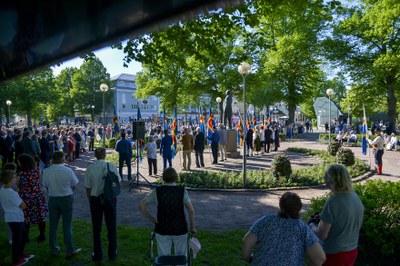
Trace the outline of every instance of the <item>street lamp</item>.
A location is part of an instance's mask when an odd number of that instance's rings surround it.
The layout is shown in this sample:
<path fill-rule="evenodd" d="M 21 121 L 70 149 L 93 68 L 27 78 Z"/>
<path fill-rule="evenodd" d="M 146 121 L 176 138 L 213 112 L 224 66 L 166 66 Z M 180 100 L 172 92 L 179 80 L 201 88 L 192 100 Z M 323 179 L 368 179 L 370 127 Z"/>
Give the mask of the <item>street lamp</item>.
<path fill-rule="evenodd" d="M 10 107 L 12 103 L 9 99 L 8 101 L 7 99 L 6 104 L 8 107 L 8 114 L 7 121 L 7 125 L 10 126 Z"/>
<path fill-rule="evenodd" d="M 221 123 L 221 119 L 220 108 L 220 104 L 222 100 L 221 97 L 217 97 L 216 100 L 218 107 L 218 111 L 219 123 Z"/>
<path fill-rule="evenodd" d="M 329 146 L 331 143 L 331 97 L 334 93 L 333 89 L 329 88 L 326 92 L 328 96 L 329 100 Z"/>
<path fill-rule="evenodd" d="M 106 131 L 105 124 L 105 94 L 108 90 L 108 85 L 104 83 L 103 82 L 100 86 L 100 90 L 103 94 L 103 147 L 105 147 L 105 132 L 106 134 L 105 129 Z"/>
<path fill-rule="evenodd" d="M 94 123 L 94 112 L 95 106 L 93 105 L 91 106 L 92 110 L 92 123 Z"/>
<path fill-rule="evenodd" d="M 246 185 L 246 142 L 245 140 L 247 132 L 246 117 L 247 116 L 246 111 L 246 77 L 251 71 L 251 65 L 246 62 L 242 62 L 238 67 L 238 72 L 242 75 L 243 79 L 243 102 L 244 106 L 243 113 L 244 118 L 243 119 L 243 131 L 244 135 L 243 148 L 243 164 L 242 168 L 243 174 L 243 182 L 245 187 Z"/>

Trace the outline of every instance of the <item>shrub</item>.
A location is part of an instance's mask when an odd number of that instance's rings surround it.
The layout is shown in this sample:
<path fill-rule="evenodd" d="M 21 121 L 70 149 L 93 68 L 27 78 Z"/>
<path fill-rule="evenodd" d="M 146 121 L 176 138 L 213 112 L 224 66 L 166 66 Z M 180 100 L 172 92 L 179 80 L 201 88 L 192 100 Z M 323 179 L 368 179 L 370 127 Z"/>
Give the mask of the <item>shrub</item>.
<path fill-rule="evenodd" d="M 340 147 L 342 148 L 339 148 L 336 154 L 336 158 L 338 163 L 348 166 L 350 166 L 355 164 L 355 158 L 354 154 L 351 149 Z"/>
<path fill-rule="evenodd" d="M 365 209 L 364 218 L 364 222 L 360 232 L 359 247 L 360 251 L 357 261 L 359 265 L 400 265 L 400 254 L 397 252 L 400 245 L 400 203 L 398 199 L 400 192 L 400 182 L 384 182 L 380 180 L 370 180 L 363 184 L 356 184 L 354 188 L 363 203 Z M 326 201 L 331 194 L 311 200 L 311 207 L 305 214 L 304 219 L 307 219 L 315 211 L 321 211 Z"/>
<path fill-rule="evenodd" d="M 278 155 L 274 157 L 274 159 L 271 165 L 272 175 L 277 178 L 282 177 L 286 177 L 286 179 L 289 179 L 292 172 L 291 164 L 286 155 Z"/>
<path fill-rule="evenodd" d="M 341 143 L 337 142 L 332 142 L 334 143 L 329 144 L 327 150 L 328 154 L 332 156 L 335 156 L 341 146 Z"/>
<path fill-rule="evenodd" d="M 115 148 L 116 144 L 116 140 L 115 138 L 112 138 L 108 139 L 108 140 L 106 144 L 106 147 L 109 148 Z"/>

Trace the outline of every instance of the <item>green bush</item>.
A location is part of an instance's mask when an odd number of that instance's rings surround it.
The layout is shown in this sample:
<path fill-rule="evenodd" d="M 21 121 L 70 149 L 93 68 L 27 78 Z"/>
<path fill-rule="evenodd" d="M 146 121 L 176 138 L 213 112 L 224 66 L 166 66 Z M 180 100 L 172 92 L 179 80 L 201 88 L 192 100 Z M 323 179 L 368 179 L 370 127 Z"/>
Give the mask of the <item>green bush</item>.
<path fill-rule="evenodd" d="M 107 148 L 111 148 L 114 149 L 116 145 L 116 140 L 115 138 L 111 138 L 107 140 L 106 145 Z"/>
<path fill-rule="evenodd" d="M 271 164 L 272 175 L 277 178 L 281 177 L 285 177 L 288 179 L 289 179 L 292 172 L 291 164 L 289 160 L 286 155 L 278 155 L 274 157 L 274 159 Z"/>
<path fill-rule="evenodd" d="M 340 147 L 342 148 L 339 148 L 336 154 L 337 162 L 340 164 L 347 165 L 345 166 L 350 166 L 355 164 L 355 157 L 353 152 L 351 149 Z"/>
<path fill-rule="evenodd" d="M 397 249 L 400 245 L 400 203 L 399 199 L 400 191 L 400 182 L 384 182 L 380 180 L 371 180 L 363 184 L 356 184 L 354 188 L 363 203 L 365 209 L 364 222 L 360 232 L 359 247 L 359 256 L 356 262 L 360 265 L 400 265 L 400 254 Z M 305 214 L 304 219 L 307 219 L 315 211 L 321 211 L 327 199 L 332 194 L 329 194 L 324 197 L 312 199 L 310 208 Z"/>
<path fill-rule="evenodd" d="M 332 156 L 335 156 L 341 146 L 341 143 L 339 142 L 334 142 L 330 144 L 329 143 L 327 150 L 328 154 Z"/>

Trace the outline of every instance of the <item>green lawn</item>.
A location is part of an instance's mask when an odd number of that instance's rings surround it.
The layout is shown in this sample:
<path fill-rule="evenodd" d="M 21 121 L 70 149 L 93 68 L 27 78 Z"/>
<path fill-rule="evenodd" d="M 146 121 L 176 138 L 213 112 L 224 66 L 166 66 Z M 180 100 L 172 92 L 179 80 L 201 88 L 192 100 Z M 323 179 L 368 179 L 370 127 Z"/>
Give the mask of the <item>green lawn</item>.
<path fill-rule="evenodd" d="M 82 248 L 82 253 L 70 260 L 64 259 L 65 251 L 62 239 L 62 229 L 60 223 L 58 232 L 59 240 L 59 244 L 61 249 L 58 257 L 51 256 L 47 241 L 39 243 L 35 241 L 38 234 L 37 225 L 30 230 L 30 236 L 31 242 L 27 244 L 25 251 L 36 256 L 26 265 L 46 265 L 50 266 L 57 265 L 95 265 L 91 261 L 90 255 L 92 250 L 92 237 L 91 224 L 86 221 L 74 221 L 73 226 L 73 238 L 75 246 Z M 202 249 L 194 261 L 194 265 L 227 265 L 231 266 L 240 265 L 246 265 L 242 259 L 241 247 L 242 241 L 245 231 L 239 230 L 234 231 L 214 232 L 199 231 L 196 236 L 202 245 Z M 150 228 L 139 228 L 119 225 L 117 229 L 119 256 L 115 262 L 109 262 L 106 256 L 99 265 L 150 265 L 150 259 L 149 255 L 150 245 Z M 2 220 L 0 223 L 0 245 L 0 265 L 11 265 L 11 248 L 8 244 L 6 232 L 5 224 Z M 103 253 L 107 254 L 107 250 L 106 231 L 104 226 L 103 231 Z"/>

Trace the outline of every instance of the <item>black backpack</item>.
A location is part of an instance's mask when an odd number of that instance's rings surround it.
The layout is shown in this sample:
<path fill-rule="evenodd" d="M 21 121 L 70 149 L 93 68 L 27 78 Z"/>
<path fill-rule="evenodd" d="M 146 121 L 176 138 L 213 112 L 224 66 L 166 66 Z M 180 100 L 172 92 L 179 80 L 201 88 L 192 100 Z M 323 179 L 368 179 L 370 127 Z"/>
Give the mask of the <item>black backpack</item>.
<path fill-rule="evenodd" d="M 109 165 L 107 162 L 107 173 L 105 177 L 104 178 L 104 198 L 109 201 L 111 201 L 117 197 L 120 193 L 120 184 L 118 175 L 117 175 L 113 172 L 109 170 Z"/>

